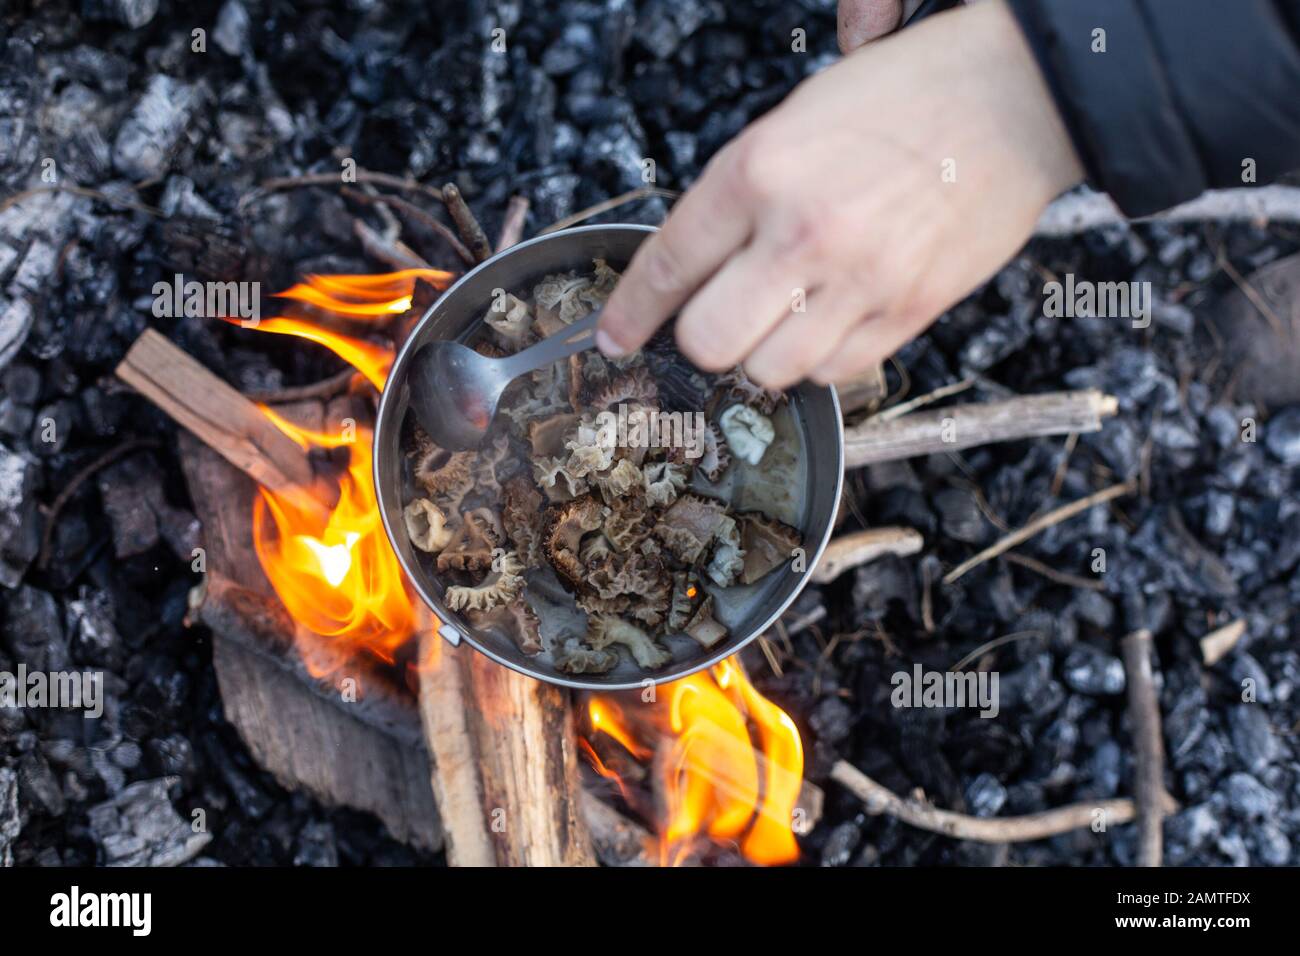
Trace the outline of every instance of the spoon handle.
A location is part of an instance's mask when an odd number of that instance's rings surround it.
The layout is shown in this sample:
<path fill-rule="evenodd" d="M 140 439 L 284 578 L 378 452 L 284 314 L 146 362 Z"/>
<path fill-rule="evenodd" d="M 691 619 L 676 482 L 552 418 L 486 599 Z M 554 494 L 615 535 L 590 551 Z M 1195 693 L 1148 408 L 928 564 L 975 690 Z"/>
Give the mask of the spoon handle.
<path fill-rule="evenodd" d="M 595 328 L 603 309 L 597 308 L 586 316 L 554 334 L 505 360 L 509 369 L 509 378 L 514 378 L 529 372 L 549 365 L 573 354 L 594 346 Z"/>

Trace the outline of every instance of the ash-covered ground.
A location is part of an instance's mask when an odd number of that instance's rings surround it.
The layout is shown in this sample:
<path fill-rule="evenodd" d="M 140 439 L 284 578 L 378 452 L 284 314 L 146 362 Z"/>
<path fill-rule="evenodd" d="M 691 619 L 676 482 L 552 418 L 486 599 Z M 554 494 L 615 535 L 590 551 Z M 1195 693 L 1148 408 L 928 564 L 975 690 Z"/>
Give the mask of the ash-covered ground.
<path fill-rule="evenodd" d="M 380 227 L 375 211 L 324 187 L 254 193 L 267 177 L 339 172 L 343 163 L 460 187 L 492 236 L 512 194 L 530 197 L 527 235 L 598 201 L 641 186 L 649 158 L 659 187 L 683 189 L 729 137 L 834 57 L 834 2 L 634 0 L 458 3 L 59 0 L 11 5 L 0 17 L 0 672 L 89 668 L 106 672 L 105 716 L 97 721 L 55 710 L 0 708 L 0 860 L 29 864 L 211 861 L 234 864 L 423 862 L 364 815 L 326 810 L 263 775 L 222 716 L 205 633 L 183 627 L 196 527 L 176 457 L 174 424 L 112 378 L 112 369 L 145 326 L 155 326 L 235 386 L 252 391 L 315 381 L 340 368 L 324 351 L 248 335 L 208 318 L 154 318 L 152 286 L 176 273 L 283 288 L 304 271 L 387 272 L 358 246 L 355 219 Z M 921 556 L 877 561 L 803 597 L 792 617 L 823 603 L 826 617 L 774 647 L 782 677 L 757 653 L 748 658 L 761 687 L 790 711 L 806 735 L 810 775 L 828 791 L 825 818 L 804 842 L 806 861 L 833 864 L 1129 864 L 1133 855 L 1132 826 L 1003 848 L 958 843 L 873 816 L 824 775 L 842 757 L 901 794 L 920 788 L 939 805 L 987 817 L 1132 793 L 1133 757 L 1118 639 L 1139 626 L 1156 633 L 1169 789 L 1182 807 L 1166 824 L 1166 861 L 1175 864 L 1287 864 L 1300 829 L 1296 603 L 1300 595 L 1300 409 L 1250 405 L 1216 320 L 1235 279 L 1300 249 L 1298 229 L 1151 225 L 1039 242 L 900 355 L 890 385 L 906 398 L 970 377 L 956 403 L 1089 385 L 1119 396 L 1120 412 L 1099 434 L 1011 443 L 854 473 L 847 524 L 906 524 L 926 536 Z M 1000 713 L 891 707 L 891 675 L 916 663 L 942 671 L 991 639 L 1014 634 L 983 663 L 1001 675 Z M 1016 551 L 1057 571 L 1100 580 L 1101 589 L 1072 586 L 999 558 L 944 586 L 941 573 L 1042 511 L 1132 477 L 1140 491 L 1042 533 Z M 1148 330 L 1114 319 L 1045 317 L 1043 282 L 1069 274 L 1095 281 L 1151 281 L 1158 302 Z M 82 483 L 61 508 L 41 560 L 49 508 L 80 471 L 104 453 L 134 438 L 153 440 Z M 1227 658 L 1207 668 L 1198 638 L 1234 618 L 1247 621 L 1247 633 Z M 461 267 L 438 236 L 409 222 L 402 237 L 436 266 Z M 668 207 L 653 197 L 602 218 L 657 223 Z M 67 189 L 6 200 L 53 177 Z M 1257 421 L 1256 441 L 1243 441 L 1243 419 Z M 1105 549 L 1106 572 L 1092 572 L 1096 548 Z"/>

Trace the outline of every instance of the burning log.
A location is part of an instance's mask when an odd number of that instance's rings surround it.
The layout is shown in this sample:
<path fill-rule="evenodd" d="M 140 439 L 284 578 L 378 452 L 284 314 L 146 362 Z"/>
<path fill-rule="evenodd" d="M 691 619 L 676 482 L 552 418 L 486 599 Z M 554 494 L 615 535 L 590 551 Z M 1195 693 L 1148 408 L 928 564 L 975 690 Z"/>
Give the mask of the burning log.
<path fill-rule="evenodd" d="M 1098 431 L 1103 419 L 1118 412 L 1117 400 L 1096 390 L 1085 390 L 1022 396 L 1003 401 L 967 404 L 881 421 L 873 419 L 845 430 L 845 467 L 850 468 L 930 454 L 957 451 L 983 444 L 1051 435 Z"/>

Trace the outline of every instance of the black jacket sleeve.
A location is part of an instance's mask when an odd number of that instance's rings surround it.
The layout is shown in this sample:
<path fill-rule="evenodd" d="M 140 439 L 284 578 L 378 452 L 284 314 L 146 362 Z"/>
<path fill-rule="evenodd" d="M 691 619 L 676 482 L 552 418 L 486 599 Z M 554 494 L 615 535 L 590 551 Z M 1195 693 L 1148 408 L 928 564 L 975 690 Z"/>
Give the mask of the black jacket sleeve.
<path fill-rule="evenodd" d="M 1243 162 L 1253 159 L 1256 181 L 1263 184 L 1300 167 L 1300 0 L 1010 0 L 1011 8 L 1033 50 L 1082 161 L 1095 185 L 1108 192 L 1127 216 L 1146 215 L 1194 197 L 1206 189 L 1243 185 Z"/>

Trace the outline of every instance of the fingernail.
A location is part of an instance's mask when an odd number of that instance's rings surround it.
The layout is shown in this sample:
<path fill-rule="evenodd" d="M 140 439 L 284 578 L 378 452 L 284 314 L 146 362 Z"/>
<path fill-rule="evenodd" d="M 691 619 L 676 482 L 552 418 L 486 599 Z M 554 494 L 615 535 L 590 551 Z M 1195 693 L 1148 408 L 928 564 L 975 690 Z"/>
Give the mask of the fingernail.
<path fill-rule="evenodd" d="M 598 328 L 595 334 L 595 339 L 596 345 L 600 352 L 609 357 L 614 358 L 622 357 L 627 351 L 617 344 L 607 331 L 602 328 Z"/>

